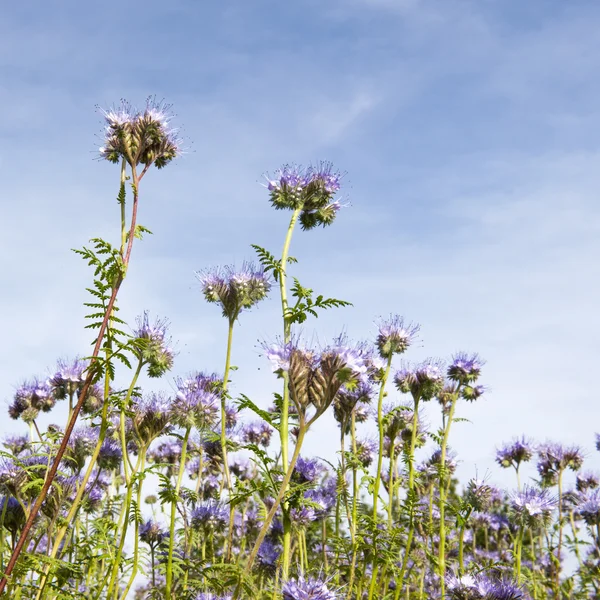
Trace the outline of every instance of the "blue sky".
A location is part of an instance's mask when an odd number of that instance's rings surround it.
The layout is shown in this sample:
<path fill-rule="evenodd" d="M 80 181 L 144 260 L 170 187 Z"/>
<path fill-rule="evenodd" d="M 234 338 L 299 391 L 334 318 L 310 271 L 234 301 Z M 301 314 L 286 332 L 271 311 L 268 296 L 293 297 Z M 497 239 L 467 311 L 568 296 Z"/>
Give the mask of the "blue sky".
<path fill-rule="evenodd" d="M 600 4 L 592 1 L 508 0 L 347 0 L 158 2 L 107 4 L 32 1 L 5 9 L 0 26 L 0 200 L 0 266 L 3 274 L 0 397 L 7 402 L 22 379 L 49 372 L 58 357 L 86 353 L 91 336 L 82 329 L 89 271 L 70 250 L 97 235 L 116 240 L 118 167 L 94 161 L 103 126 L 95 105 L 107 106 L 124 97 L 139 104 L 151 93 L 172 102 L 190 151 L 165 171 L 152 171 L 143 182 L 140 222 L 155 232 L 134 249 L 131 271 L 121 295 L 122 313 L 131 321 L 144 309 L 170 319 L 179 354 L 173 375 L 183 375 L 192 369 L 223 370 L 225 325 L 217 309 L 204 303 L 193 271 L 252 257 L 251 242 L 280 251 L 289 215 L 271 210 L 261 176 L 284 163 L 329 159 L 347 173 L 342 199 L 351 203 L 330 229 L 295 234 L 291 253 L 301 261 L 292 273 L 319 292 L 352 301 L 355 306 L 326 315 L 304 329 L 324 341 L 344 327 L 353 339 L 373 337 L 375 317 L 395 312 L 422 324 L 421 342 L 407 357 L 446 356 L 459 349 L 478 351 L 488 360 L 483 377 L 491 392 L 477 404 L 462 407 L 460 414 L 473 422 L 457 425 L 451 443 L 462 458 L 462 477 L 491 472 L 493 481 L 512 481 L 492 464 L 495 445 L 518 434 L 583 444 L 590 468 L 600 468 L 600 454 L 593 449 L 594 432 L 600 430 L 597 393 L 600 273 L 599 153 Z M 245 392 L 264 405 L 278 387 L 257 348 L 257 339 L 272 339 L 280 330 L 275 296 L 256 311 L 243 316 L 236 334 L 234 391 Z M 309 440 L 309 454 L 335 452 L 338 430 L 324 419 Z M 5 418 L 4 432 L 21 427 Z"/>

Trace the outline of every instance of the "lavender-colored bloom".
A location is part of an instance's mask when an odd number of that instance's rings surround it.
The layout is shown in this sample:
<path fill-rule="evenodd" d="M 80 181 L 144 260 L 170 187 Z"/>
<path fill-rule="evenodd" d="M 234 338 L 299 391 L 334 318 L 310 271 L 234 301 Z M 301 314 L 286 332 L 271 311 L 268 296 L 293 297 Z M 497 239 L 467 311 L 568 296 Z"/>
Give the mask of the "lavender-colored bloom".
<path fill-rule="evenodd" d="M 534 527 L 547 523 L 557 505 L 557 500 L 551 497 L 547 489 L 537 489 L 527 486 L 520 492 L 514 493 L 511 498 L 511 505 L 515 519 L 518 524 L 527 526 Z"/>
<path fill-rule="evenodd" d="M 92 453 L 98 439 L 98 431 L 86 426 L 81 426 L 72 433 L 64 456 L 68 467 L 78 474 L 83 468 L 87 459 Z"/>
<path fill-rule="evenodd" d="M 366 469 L 372 463 L 373 459 L 378 447 L 378 443 L 374 440 L 368 439 L 358 439 L 356 445 L 356 454 L 358 459 Z"/>
<path fill-rule="evenodd" d="M 583 463 L 583 456 L 580 449 L 576 446 L 565 447 L 558 443 L 549 442 L 538 447 L 538 463 L 537 468 L 542 480 L 543 485 L 547 486 L 551 486 L 556 484 L 559 474 L 568 468 L 574 471 L 579 470 Z"/>
<path fill-rule="evenodd" d="M 222 506 L 217 503 L 212 501 L 208 501 L 200 504 L 193 509 L 191 517 L 192 526 L 206 528 L 215 528 L 228 522 L 228 513 Z"/>
<path fill-rule="evenodd" d="M 444 383 L 443 363 L 437 359 L 430 358 L 416 365 L 404 364 L 400 370 L 395 375 L 394 380 L 397 388 L 404 393 L 411 393 L 414 398 L 418 398 L 422 400 L 429 400 L 436 396 L 436 394 L 442 390 Z"/>
<path fill-rule="evenodd" d="M 60 359 L 57 364 L 55 373 L 49 382 L 55 398 L 61 400 L 77 394 L 80 390 L 85 380 L 86 371 L 88 363 L 76 356 L 73 360 Z"/>
<path fill-rule="evenodd" d="M 448 379 L 462 383 L 468 383 L 476 381 L 480 374 L 484 361 L 476 354 L 469 354 L 465 352 L 459 352 L 452 357 L 452 362 L 448 368 Z"/>
<path fill-rule="evenodd" d="M 584 492 L 598 488 L 600 484 L 600 477 L 595 473 L 589 472 L 584 473 L 577 473 L 576 478 L 576 489 L 580 492 Z"/>
<path fill-rule="evenodd" d="M 98 468 L 110 471 L 115 471 L 120 468 L 123 456 L 122 450 L 120 445 L 116 440 L 108 438 L 104 441 L 100 449 L 98 457 Z"/>
<path fill-rule="evenodd" d="M 465 500 L 477 511 L 487 511 L 491 506 L 494 496 L 495 489 L 484 481 L 475 478 L 468 482 L 465 494 Z"/>
<path fill-rule="evenodd" d="M 335 505 L 338 493 L 337 488 L 337 481 L 335 477 L 328 477 L 316 488 L 308 490 L 304 493 L 304 499 L 310 501 L 312 507 L 315 511 L 315 518 L 323 519 L 328 515 Z"/>
<path fill-rule="evenodd" d="M 595 526 L 600 525 L 600 490 L 595 490 L 587 494 L 583 494 L 577 507 L 577 512 L 589 526 Z"/>
<path fill-rule="evenodd" d="M 167 337 L 168 322 L 165 320 L 157 319 L 151 324 L 147 310 L 141 316 L 137 318 L 137 327 L 133 332 L 135 352 L 138 357 L 147 367 L 147 372 L 150 377 L 155 378 L 161 377 L 172 368 L 174 355 L 171 345 L 171 340 Z"/>
<path fill-rule="evenodd" d="M 498 579 L 492 579 L 483 574 L 473 575 L 467 574 L 460 577 L 452 574 L 447 576 L 446 581 L 446 589 L 451 600 L 524 600 L 529 597 L 521 586 L 508 580 Z"/>
<path fill-rule="evenodd" d="M 141 443 L 146 445 L 151 443 L 155 439 L 164 433 L 168 428 L 171 415 L 171 401 L 165 396 L 161 394 L 151 394 L 140 399 L 137 399 L 133 407 L 131 419 L 133 431 Z"/>
<path fill-rule="evenodd" d="M 177 130 L 170 127 L 172 116 L 170 112 L 171 106 L 161 101 L 157 102 L 154 97 L 148 97 L 144 110 L 138 110 L 125 100 L 121 100 L 121 104 L 108 110 L 100 109 L 105 119 L 104 145 L 100 149 L 100 157 L 116 164 L 123 158 L 132 166 L 143 164 L 147 166 L 154 164 L 160 169 L 181 154 L 181 141 L 177 134 Z"/>
<path fill-rule="evenodd" d="M 315 483 L 325 469 L 319 460 L 315 458 L 310 458 L 306 459 L 302 457 L 299 457 L 296 463 L 294 475 L 299 481 L 301 483 Z"/>
<path fill-rule="evenodd" d="M 281 554 L 281 547 L 270 540 L 265 539 L 262 543 L 258 551 L 257 559 L 260 567 L 265 570 L 271 573 L 275 573 L 278 561 Z"/>
<path fill-rule="evenodd" d="M 224 315 L 232 323 L 236 320 L 241 312 L 249 309 L 265 298 L 271 289 L 272 283 L 270 276 L 266 273 L 262 267 L 258 267 L 252 263 L 244 262 L 241 268 L 237 269 L 233 265 L 199 272 L 196 274 L 201 284 L 204 295 L 208 302 L 220 304 Z"/>
<path fill-rule="evenodd" d="M 3 440 L 2 445 L 6 448 L 15 456 L 19 455 L 26 450 L 30 449 L 30 442 L 29 438 L 25 435 L 17 435 L 13 436 L 9 436 Z"/>
<path fill-rule="evenodd" d="M 306 578 L 300 576 L 295 580 L 288 580 L 283 586 L 282 590 L 283 600 L 338 600 L 338 596 L 328 588 L 326 582 L 312 578 Z"/>
<path fill-rule="evenodd" d="M 261 446 L 265 448 L 269 446 L 271 438 L 274 429 L 267 423 L 263 421 L 253 421 L 253 422 L 246 424 L 242 427 L 241 434 L 242 441 L 247 444 L 253 444 Z"/>
<path fill-rule="evenodd" d="M 378 334 L 376 343 L 380 356 L 385 359 L 389 359 L 394 354 L 399 354 L 404 353 L 415 340 L 421 326 L 406 322 L 404 318 L 398 315 L 391 315 L 388 319 L 380 321 L 378 328 Z"/>
<path fill-rule="evenodd" d="M 342 205 L 339 201 L 334 201 L 333 197 L 340 190 L 342 174 L 333 170 L 332 164 L 328 162 L 322 162 L 305 169 L 298 165 L 285 165 L 272 176 L 266 176 L 268 188 L 272 205 L 277 209 L 301 210 L 299 221 L 304 230 L 308 230 L 320 225 L 324 226 L 331 225 Z"/>
<path fill-rule="evenodd" d="M 371 401 L 373 393 L 373 388 L 371 382 L 363 380 L 349 389 L 345 386 L 341 388 L 335 398 L 334 405 L 334 416 L 339 425 L 344 428 L 345 433 L 349 434 L 352 414 L 354 413 L 355 422 L 361 422 L 366 420 L 366 405 Z"/>
<path fill-rule="evenodd" d="M 178 392 L 172 406 L 171 417 L 174 423 L 183 427 L 190 427 L 194 426 L 202 428 L 212 425 L 216 422 L 219 410 L 220 396 L 218 391 L 222 385 L 222 380 L 215 374 L 197 373 L 186 379 L 178 379 L 176 383 Z"/>
<path fill-rule="evenodd" d="M 228 594 L 222 595 L 218 595 L 211 592 L 202 592 L 196 596 L 194 600 L 232 600 L 232 595 Z"/>
<path fill-rule="evenodd" d="M 530 461 L 535 450 L 534 444 L 524 436 L 520 438 L 517 438 L 497 450 L 496 455 L 496 461 L 501 466 L 505 468 L 513 467 L 518 469 L 521 463 Z"/>
<path fill-rule="evenodd" d="M 152 547 L 159 545 L 168 535 L 168 531 L 163 528 L 160 524 L 153 520 L 149 519 L 139 527 L 139 534 L 140 540 L 148 544 Z"/>
<path fill-rule="evenodd" d="M 10 405 L 8 410 L 10 417 L 16 420 L 20 418 L 25 422 L 30 423 L 37 418 L 39 412 L 48 412 L 55 406 L 56 400 L 52 393 L 52 389 L 48 383 L 36 378 L 21 385 L 17 390 L 15 394 L 13 403 Z"/>

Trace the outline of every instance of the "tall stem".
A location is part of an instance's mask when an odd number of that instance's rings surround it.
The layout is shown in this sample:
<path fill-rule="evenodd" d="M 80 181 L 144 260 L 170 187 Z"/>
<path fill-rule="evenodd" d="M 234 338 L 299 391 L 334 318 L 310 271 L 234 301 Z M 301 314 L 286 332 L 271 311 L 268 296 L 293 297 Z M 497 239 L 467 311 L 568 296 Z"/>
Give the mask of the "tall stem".
<path fill-rule="evenodd" d="M 438 566 L 440 578 L 441 594 L 441 599 L 444 600 L 445 596 L 445 558 L 446 554 L 445 547 L 446 536 L 445 523 L 446 482 L 446 475 L 445 471 L 446 455 L 449 435 L 459 393 L 459 390 L 457 390 L 451 403 L 446 424 L 445 425 L 441 448 L 440 463 L 439 486 L 439 507 L 440 529 L 439 549 L 438 558 Z"/>
<path fill-rule="evenodd" d="M 381 381 L 378 399 L 377 417 L 379 436 L 379 445 L 377 469 L 375 476 L 375 479 L 373 495 L 373 517 L 374 527 L 377 523 L 377 508 L 383 459 L 384 445 L 383 412 L 383 399 L 385 396 L 385 388 L 391 368 L 392 354 L 390 354 L 387 360 L 387 362 L 383 377 Z"/>
<path fill-rule="evenodd" d="M 279 280 L 283 322 L 283 344 L 289 343 L 291 339 L 291 323 L 287 315 L 288 308 L 287 291 L 287 266 L 292 235 L 298 218 L 302 209 L 297 207 L 292 214 L 283 247 L 279 275 Z M 284 372 L 283 378 L 284 382 L 281 411 L 280 434 L 282 465 L 283 473 L 287 475 L 288 467 L 289 408 L 289 386 L 288 373 Z M 283 525 L 283 545 L 282 566 L 283 580 L 287 579 L 289 571 L 291 540 L 291 523 L 287 515 L 287 506 L 283 505 L 284 514 Z"/>
<path fill-rule="evenodd" d="M 166 585 L 165 587 L 167 600 L 172 600 L 172 578 L 173 574 L 172 569 L 174 543 L 177 506 L 178 499 L 185 468 L 185 464 L 187 452 L 187 446 L 191 430 L 188 426 L 183 439 L 179 469 L 171 507 L 169 535 L 169 544 L 167 564 L 166 575 Z"/>

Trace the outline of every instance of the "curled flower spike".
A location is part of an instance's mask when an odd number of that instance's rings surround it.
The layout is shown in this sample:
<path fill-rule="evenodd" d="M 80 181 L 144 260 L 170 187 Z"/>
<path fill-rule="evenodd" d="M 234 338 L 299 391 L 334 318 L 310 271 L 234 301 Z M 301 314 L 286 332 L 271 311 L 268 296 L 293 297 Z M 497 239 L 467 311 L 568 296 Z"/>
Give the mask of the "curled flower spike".
<path fill-rule="evenodd" d="M 139 536 L 141 541 L 148 544 L 151 547 L 156 547 L 167 537 L 168 533 L 160 524 L 153 520 L 149 519 L 139 527 Z"/>
<path fill-rule="evenodd" d="M 342 174 L 334 170 L 332 164 L 328 162 L 321 162 L 316 165 L 303 168 L 298 165 L 285 165 L 271 176 L 266 175 L 267 183 L 266 187 L 269 191 L 272 205 L 277 209 L 301 210 L 299 219 L 303 229 L 308 230 L 320 225 L 326 226 L 331 224 L 342 206 L 340 202 L 333 200 L 334 196 L 340 190 Z"/>
<path fill-rule="evenodd" d="M 132 412 L 131 419 L 133 430 L 142 445 L 148 445 L 155 439 L 164 433 L 169 426 L 171 414 L 171 401 L 162 394 L 152 394 L 141 399 L 136 400 L 132 408 Z"/>
<path fill-rule="evenodd" d="M 62 359 L 58 361 L 56 372 L 49 382 L 50 385 L 53 390 L 54 396 L 57 400 L 62 400 L 70 396 L 77 394 L 82 387 L 85 379 L 85 372 L 88 366 L 87 362 L 77 357 L 71 361 Z"/>
<path fill-rule="evenodd" d="M 399 315 L 391 315 L 388 319 L 380 321 L 378 335 L 376 340 L 376 344 L 381 357 L 388 360 L 393 354 L 399 354 L 404 353 L 415 340 L 420 327 L 419 325 L 408 323 Z"/>
<path fill-rule="evenodd" d="M 577 512 L 583 519 L 587 525 L 594 526 L 600 525 L 600 491 L 596 489 L 588 494 L 583 494 L 577 507 Z"/>
<path fill-rule="evenodd" d="M 170 338 L 167 338 L 168 321 L 156 319 L 153 325 L 150 322 L 148 314 L 146 310 L 141 317 L 137 317 L 137 327 L 133 332 L 136 356 L 147 365 L 147 372 L 149 377 L 156 378 L 161 377 L 172 368 L 174 353 L 170 346 Z"/>
<path fill-rule="evenodd" d="M 119 163 L 123 157 L 132 167 L 143 163 L 146 167 L 155 164 L 159 170 L 181 154 L 181 142 L 176 129 L 171 128 L 169 124 L 172 118 L 170 112 L 171 106 L 161 101 L 157 102 L 155 97 L 148 97 L 144 110 L 139 110 L 133 107 L 129 102 L 122 100 L 119 106 L 106 110 L 100 109 L 105 119 L 104 145 L 99 149 L 101 158 L 113 163 Z"/>
<path fill-rule="evenodd" d="M 560 473 L 568 468 L 573 471 L 577 471 L 581 468 L 584 459 L 580 449 L 577 446 L 565 447 L 558 443 L 549 442 L 538 447 L 538 461 L 537 468 L 542 480 L 543 485 L 548 486 L 554 485 L 557 480 Z"/>
<path fill-rule="evenodd" d="M 248 310 L 266 297 L 271 289 L 272 283 L 269 276 L 262 267 L 258 267 L 251 263 L 245 262 L 240 269 L 236 270 L 234 266 L 228 266 L 196 273 L 201 285 L 207 302 L 220 304 L 224 315 L 231 322 L 235 321 L 243 310 Z"/>

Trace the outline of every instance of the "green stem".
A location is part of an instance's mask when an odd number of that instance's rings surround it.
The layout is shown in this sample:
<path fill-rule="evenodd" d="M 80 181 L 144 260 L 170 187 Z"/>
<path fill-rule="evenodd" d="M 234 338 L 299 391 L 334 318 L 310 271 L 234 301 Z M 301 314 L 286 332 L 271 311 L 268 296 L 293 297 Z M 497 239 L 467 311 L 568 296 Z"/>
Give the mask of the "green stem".
<path fill-rule="evenodd" d="M 288 308 L 287 291 L 287 266 L 291 241 L 294 229 L 302 208 L 296 208 L 292 214 L 284 243 L 278 276 L 280 289 L 283 323 L 283 343 L 288 344 L 291 339 L 291 323 L 287 315 Z M 284 382 L 281 411 L 280 434 L 282 468 L 285 476 L 288 470 L 289 407 L 289 396 L 288 375 L 286 371 L 283 376 Z M 282 570 L 284 579 L 286 580 L 289 572 L 291 537 L 291 524 L 284 518 Z M 284 517 L 287 507 L 283 505 Z"/>
<path fill-rule="evenodd" d="M 384 444 L 383 413 L 383 399 L 385 396 L 385 388 L 390 371 L 391 370 L 392 354 L 388 357 L 385 370 L 381 382 L 378 398 L 378 406 L 377 413 L 379 436 L 379 446 L 377 470 L 375 476 L 373 496 L 373 524 L 375 528 L 377 524 L 377 508 L 380 484 L 381 472 L 383 460 Z"/>
<path fill-rule="evenodd" d="M 172 582 L 173 574 L 172 570 L 173 564 L 173 554 L 175 533 L 176 513 L 177 502 L 179 497 L 179 493 L 185 469 L 186 456 L 187 452 L 187 446 L 191 430 L 189 426 L 185 433 L 182 444 L 181 456 L 178 475 L 174 495 L 171 506 L 171 510 L 169 534 L 169 544 L 167 564 L 166 575 L 166 584 L 165 588 L 167 600 L 172 600 Z"/>
<path fill-rule="evenodd" d="M 446 537 L 445 522 L 445 510 L 446 494 L 445 469 L 446 455 L 449 435 L 458 398 L 459 392 L 458 388 L 451 402 L 447 421 L 445 425 L 441 448 L 440 463 L 439 488 L 439 508 L 440 528 L 438 562 L 438 569 L 440 577 L 441 596 L 441 600 L 445 599 L 445 557 L 446 553 L 445 546 Z"/>
<path fill-rule="evenodd" d="M 245 567 L 245 572 L 250 573 L 260 547 L 264 539 L 274 517 L 283 499 L 290 481 L 294 468 L 296 464 L 305 435 L 308 428 L 305 423 L 301 421 L 300 423 L 298 435 L 293 455 L 288 470 L 284 476 L 279 492 L 269 512 L 266 517 L 262 527 L 258 535 L 251 553 Z M 239 596 L 239 588 L 234 597 L 234 599 Z"/>

